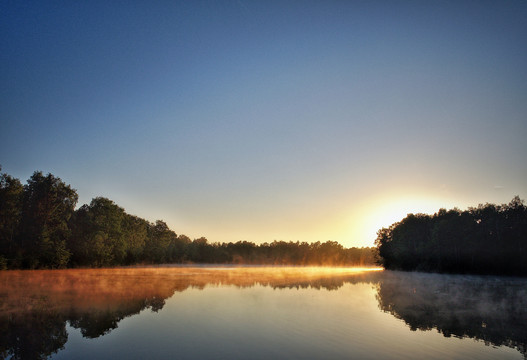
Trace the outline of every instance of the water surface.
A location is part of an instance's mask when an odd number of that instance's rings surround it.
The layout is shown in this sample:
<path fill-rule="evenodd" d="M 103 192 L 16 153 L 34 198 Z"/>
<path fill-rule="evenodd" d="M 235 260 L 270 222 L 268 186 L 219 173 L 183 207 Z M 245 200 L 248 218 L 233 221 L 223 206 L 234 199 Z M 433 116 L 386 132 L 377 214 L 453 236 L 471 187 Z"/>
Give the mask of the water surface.
<path fill-rule="evenodd" d="M 229 359 L 242 358 L 263 359 L 276 358 L 313 359 L 525 359 L 527 339 L 527 279 L 442 275 L 380 271 L 359 271 L 355 269 L 293 268 L 170 267 L 156 268 L 43 271 L 0 271 L 0 358 L 103 359 L 125 358 Z"/>

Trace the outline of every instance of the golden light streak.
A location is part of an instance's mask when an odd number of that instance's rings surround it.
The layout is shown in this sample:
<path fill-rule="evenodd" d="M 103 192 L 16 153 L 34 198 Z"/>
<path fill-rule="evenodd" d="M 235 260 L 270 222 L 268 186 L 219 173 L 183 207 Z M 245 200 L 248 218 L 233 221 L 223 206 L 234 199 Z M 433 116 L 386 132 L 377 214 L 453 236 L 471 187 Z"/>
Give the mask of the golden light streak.
<path fill-rule="evenodd" d="M 203 288 L 210 286 L 231 285 L 240 287 L 265 286 L 278 287 L 302 285 L 311 286 L 321 280 L 331 280 L 332 278 L 353 277 L 370 272 L 384 270 L 377 267 L 324 267 L 278 266 L 274 267 L 248 266 L 153 266 L 151 267 L 95 269 L 45 270 L 17 270 L 0 272 L 0 285 L 5 292 L 0 305 L 0 313 L 6 314 L 19 311 L 30 311 L 43 308 L 50 310 L 74 307 L 80 309 L 106 308 L 112 304 L 116 308 L 124 301 L 136 298 L 146 298 L 153 297 L 163 299 L 169 298 L 177 291 L 184 291 L 188 288 Z"/>

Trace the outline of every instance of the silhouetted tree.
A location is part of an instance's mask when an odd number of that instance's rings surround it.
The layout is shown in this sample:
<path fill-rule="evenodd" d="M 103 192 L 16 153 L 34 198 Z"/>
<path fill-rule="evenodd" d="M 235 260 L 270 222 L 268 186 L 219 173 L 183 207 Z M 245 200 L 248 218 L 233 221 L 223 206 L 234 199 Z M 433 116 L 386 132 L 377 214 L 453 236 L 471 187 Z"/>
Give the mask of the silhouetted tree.
<path fill-rule="evenodd" d="M 173 262 L 180 263 L 184 262 L 188 260 L 188 252 L 187 250 L 192 241 L 188 236 L 181 234 L 174 239 L 169 248 L 170 256 L 170 261 Z"/>
<path fill-rule="evenodd" d="M 125 233 L 123 230 L 123 223 L 125 220 L 125 211 L 108 198 L 98 197 L 93 199 L 89 205 L 84 205 L 77 211 L 75 216 L 73 236 L 70 238 L 69 243 L 70 248 L 73 252 L 73 259 L 75 263 L 93 266 L 103 266 L 123 264 L 126 257 L 128 243 L 125 238 Z"/>
<path fill-rule="evenodd" d="M 124 240 L 126 244 L 126 257 L 125 264 L 131 264 L 138 263 L 144 259 L 144 251 L 148 238 L 148 230 L 150 225 L 149 222 L 136 216 L 130 215 L 125 213 L 123 219 L 121 227 L 123 232 Z"/>
<path fill-rule="evenodd" d="M 440 209 L 434 216 L 410 214 L 404 219 L 378 231 L 376 242 L 380 262 L 386 269 L 417 270 L 462 273 L 527 275 L 527 209 L 520 197 L 515 197 L 510 203 L 499 206 L 491 204 L 480 205 L 475 208 L 470 208 L 466 211 Z"/>
<path fill-rule="evenodd" d="M 188 256 L 190 261 L 197 262 L 209 262 L 206 260 L 210 260 L 210 253 L 208 241 L 205 237 L 201 237 L 194 240 L 189 244 L 188 249 Z"/>
<path fill-rule="evenodd" d="M 334 241 L 308 243 L 276 241 L 259 245 L 246 241 L 239 241 L 235 243 L 210 243 L 203 237 L 193 240 L 183 234 L 178 236 L 160 219 L 153 224 L 141 218 L 128 214 L 110 199 L 98 197 L 74 211 L 77 200 L 76 191 L 51 174 L 45 175 L 36 171 L 24 186 L 16 179 L 6 174 L 0 174 L 0 269 L 25 267 L 30 268 L 59 268 L 69 266 L 91 266 L 95 267 L 123 265 L 142 263 L 182 263 L 186 262 L 285 265 L 361 265 L 373 263 L 372 248 L 346 248 Z M 510 215 L 511 219 L 520 218 L 515 222 L 521 222 L 521 215 Z M 517 205 L 514 211 L 518 212 Z"/>
<path fill-rule="evenodd" d="M 16 255 L 19 248 L 16 240 L 22 215 L 23 193 L 24 189 L 19 180 L 6 174 L 0 173 L 0 270 L 15 266 L 15 258 L 20 257 Z"/>
<path fill-rule="evenodd" d="M 150 225 L 148 229 L 148 236 L 145 245 L 145 256 L 146 260 L 156 263 L 162 263 L 168 261 L 169 250 L 172 244 L 176 242 L 177 238 L 176 233 L 169 229 L 166 223 L 158 219 L 154 225 Z"/>
<path fill-rule="evenodd" d="M 78 200 L 78 196 L 75 190 L 51 174 L 45 176 L 40 172 L 35 172 L 24 187 L 23 205 L 20 236 L 25 264 L 29 268 L 41 267 L 62 268 L 68 264 L 70 253 L 66 247 L 66 240 L 70 234 L 68 223 Z"/>

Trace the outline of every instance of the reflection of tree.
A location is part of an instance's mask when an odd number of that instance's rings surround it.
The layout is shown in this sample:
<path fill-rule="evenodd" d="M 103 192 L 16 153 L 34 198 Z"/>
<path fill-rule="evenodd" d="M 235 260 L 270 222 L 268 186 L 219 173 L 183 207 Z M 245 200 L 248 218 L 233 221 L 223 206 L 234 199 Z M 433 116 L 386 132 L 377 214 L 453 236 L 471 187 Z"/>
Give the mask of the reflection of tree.
<path fill-rule="evenodd" d="M 0 350 L 0 354 L 3 358 L 24 359 L 44 359 L 63 348 L 68 338 L 64 318 L 58 313 L 41 309 L 23 313 L 11 314 L 11 316 L 4 316 L 0 317 Z"/>
<path fill-rule="evenodd" d="M 100 311 L 96 310 L 79 314 L 75 314 L 68 317 L 71 326 L 81 330 L 82 337 L 91 338 L 96 338 L 106 334 L 118 327 L 118 322 L 127 317 L 138 313 L 144 308 L 140 307 L 136 309 L 123 308 L 125 309 Z"/>
<path fill-rule="evenodd" d="M 83 337 L 94 338 L 107 334 L 117 327 L 122 319 L 137 314 L 146 309 L 157 312 L 165 306 L 165 300 L 178 291 L 183 291 L 190 287 L 194 289 L 203 289 L 210 285 L 232 285 L 240 287 L 265 286 L 276 288 L 310 288 L 331 290 L 340 288 L 346 283 L 374 282 L 380 273 L 360 273 L 336 274 L 334 270 L 326 269 L 282 268 L 233 268 L 218 270 L 205 267 L 199 268 L 157 268 L 37 271 L 16 271 L 0 272 L 0 283 L 2 287 L 0 300 L 0 358 L 27 359 L 43 359 L 63 348 L 68 338 L 66 323 L 80 330 Z"/>
<path fill-rule="evenodd" d="M 379 283 L 377 296 L 381 310 L 385 311 L 406 322 L 412 330 L 430 330 L 435 328 L 446 337 L 454 336 L 461 338 L 467 337 L 482 340 L 488 345 L 499 346 L 503 345 L 518 349 L 527 359 L 527 326 L 525 322 L 527 318 L 527 279 L 466 276 L 455 276 L 415 273 L 385 272 L 382 279 Z"/>
<path fill-rule="evenodd" d="M 155 312 L 157 312 L 163 308 L 166 300 L 154 296 L 146 299 L 133 299 L 129 301 L 124 300 L 112 308 L 103 310 L 94 309 L 80 313 L 69 314 L 68 319 L 71 326 L 81 330 L 82 337 L 91 338 L 95 338 L 104 335 L 117 328 L 120 321 L 125 318 L 138 314 L 143 310 L 148 308 Z"/>
<path fill-rule="evenodd" d="M 526 356 L 527 332 L 527 280 L 521 279 L 391 272 L 340 273 L 334 270 L 295 268 L 227 268 L 220 269 L 183 267 L 179 268 L 158 268 L 40 271 L 16 271 L 0 272 L 0 358 L 27 359 L 42 359 L 62 349 L 67 341 L 66 323 L 79 330 L 86 339 L 100 337 L 117 328 L 121 320 L 147 309 L 156 312 L 162 310 L 166 300 L 175 293 L 189 289 L 203 289 L 209 286 L 231 285 L 243 288 L 257 286 L 264 286 L 279 289 L 305 289 L 336 290 L 346 284 L 368 283 L 377 285 L 377 296 L 380 308 L 405 321 L 413 331 L 436 329 L 445 336 L 468 337 L 481 340 L 490 345 L 504 345 L 517 349 Z"/>

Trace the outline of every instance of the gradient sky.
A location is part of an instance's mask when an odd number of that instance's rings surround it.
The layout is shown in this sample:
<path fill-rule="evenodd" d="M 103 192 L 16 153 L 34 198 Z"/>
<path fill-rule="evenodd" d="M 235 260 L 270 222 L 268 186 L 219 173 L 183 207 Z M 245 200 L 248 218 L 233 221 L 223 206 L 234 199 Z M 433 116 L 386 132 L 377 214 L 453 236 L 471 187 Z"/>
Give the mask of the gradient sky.
<path fill-rule="evenodd" d="M 164 219 L 174 231 L 196 238 L 203 235 L 211 241 L 337 241 L 347 246 L 372 246 L 376 231 L 413 212 L 435 213 L 440 207 L 465 209 L 483 203 L 508 203 L 514 195 L 527 198 L 527 1 L 142 1 L 4 1 L 0 2 L 0 163 L 5 172 L 26 181 L 36 169 L 57 176 L 78 190 L 80 206 L 96 196 L 107 196 L 132 214 L 151 220 Z"/>

